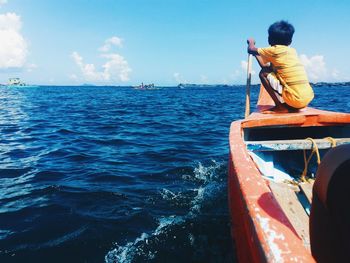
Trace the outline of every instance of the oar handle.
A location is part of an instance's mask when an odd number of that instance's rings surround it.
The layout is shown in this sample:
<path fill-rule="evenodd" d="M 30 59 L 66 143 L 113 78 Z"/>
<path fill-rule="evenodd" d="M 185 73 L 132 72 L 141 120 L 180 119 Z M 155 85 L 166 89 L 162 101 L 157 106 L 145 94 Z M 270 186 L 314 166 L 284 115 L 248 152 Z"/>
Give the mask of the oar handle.
<path fill-rule="evenodd" d="M 247 75 L 246 92 L 246 103 L 245 114 L 245 118 L 247 118 L 249 116 L 250 112 L 250 92 L 251 80 L 252 62 L 252 55 L 250 54 L 248 55 L 247 70 Z"/>

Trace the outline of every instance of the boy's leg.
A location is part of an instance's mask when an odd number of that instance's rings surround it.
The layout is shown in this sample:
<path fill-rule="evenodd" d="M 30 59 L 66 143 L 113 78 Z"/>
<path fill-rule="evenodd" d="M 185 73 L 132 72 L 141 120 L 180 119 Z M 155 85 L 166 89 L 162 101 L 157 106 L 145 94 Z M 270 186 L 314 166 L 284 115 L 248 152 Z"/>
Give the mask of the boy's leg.
<path fill-rule="evenodd" d="M 269 81 L 267 77 L 272 71 L 268 70 L 263 68 L 260 72 L 259 75 L 261 81 L 265 89 L 266 90 L 273 100 L 276 106 L 276 109 L 287 109 L 283 106 L 285 105 L 279 100 L 275 91 L 271 86 Z"/>

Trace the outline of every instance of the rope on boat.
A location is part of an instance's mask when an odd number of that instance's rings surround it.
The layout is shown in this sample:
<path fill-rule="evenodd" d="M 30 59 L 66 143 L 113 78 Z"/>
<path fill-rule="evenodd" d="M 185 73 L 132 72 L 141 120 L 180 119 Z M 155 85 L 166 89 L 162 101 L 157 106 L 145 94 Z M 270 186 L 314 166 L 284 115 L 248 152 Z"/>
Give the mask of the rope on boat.
<path fill-rule="evenodd" d="M 319 165 L 321 161 L 320 158 L 319 150 L 317 144 L 314 140 L 314 139 L 309 137 L 304 140 L 308 140 L 311 141 L 312 145 L 311 153 L 307 159 L 306 154 L 306 149 L 303 150 L 304 158 L 304 162 L 305 164 L 304 169 L 301 175 L 301 180 L 302 182 L 306 182 L 307 181 L 306 177 L 309 163 L 314 154 L 316 154 L 317 160 L 317 164 Z M 326 137 L 323 139 L 329 140 L 332 148 L 336 147 L 336 141 L 334 138 L 330 137 Z"/>
<path fill-rule="evenodd" d="M 336 140 L 332 137 L 326 137 L 323 139 L 326 139 L 330 141 L 331 142 L 331 146 L 332 148 L 336 147 Z"/>

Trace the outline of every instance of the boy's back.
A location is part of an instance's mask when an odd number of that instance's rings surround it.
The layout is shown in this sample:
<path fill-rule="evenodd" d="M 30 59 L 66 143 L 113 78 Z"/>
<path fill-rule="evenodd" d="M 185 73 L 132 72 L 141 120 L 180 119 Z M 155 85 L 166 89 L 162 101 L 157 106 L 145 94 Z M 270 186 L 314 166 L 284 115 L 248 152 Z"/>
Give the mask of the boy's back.
<path fill-rule="evenodd" d="M 299 109 L 306 107 L 313 98 L 314 94 L 312 88 L 309 83 L 304 67 L 301 63 L 295 50 L 289 46 L 291 45 L 294 32 L 294 27 L 286 21 L 278 21 L 270 26 L 268 30 L 269 35 L 268 40 L 270 46 L 265 48 L 256 48 L 254 39 L 248 39 L 248 53 L 255 55 L 258 62 L 262 69 L 259 74 L 261 80 L 263 85 L 275 103 L 276 105 L 276 110 L 283 110 L 291 108 L 292 110 Z"/>
<path fill-rule="evenodd" d="M 262 58 L 265 62 L 269 62 L 272 64 L 277 76 L 281 82 L 284 87 L 283 97 L 286 103 L 291 106 L 296 108 L 300 108 L 309 103 L 313 99 L 314 95 L 313 91 L 309 83 L 304 67 L 301 63 L 298 57 L 297 53 L 295 49 L 285 45 L 275 45 L 270 47 L 262 48 L 258 48 L 257 52 Z"/>

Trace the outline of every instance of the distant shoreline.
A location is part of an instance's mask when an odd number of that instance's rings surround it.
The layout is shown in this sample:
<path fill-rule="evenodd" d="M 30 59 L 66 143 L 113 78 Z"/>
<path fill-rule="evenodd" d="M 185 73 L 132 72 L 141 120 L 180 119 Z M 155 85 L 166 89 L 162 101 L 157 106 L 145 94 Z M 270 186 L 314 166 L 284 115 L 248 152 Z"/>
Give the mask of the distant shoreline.
<path fill-rule="evenodd" d="M 173 85 L 167 86 L 157 85 L 154 87 L 169 88 L 207 88 L 224 87 L 231 88 L 244 86 L 247 84 L 196 84 L 192 83 L 190 84 L 183 84 Z M 45 84 L 41 85 L 34 85 L 37 87 L 110 87 L 127 88 L 131 88 L 131 89 L 135 88 L 135 86 L 129 85 L 96 85 L 92 84 L 70 85 L 60 85 Z M 346 82 L 325 82 L 309 83 L 314 87 L 321 87 L 325 86 L 332 87 L 341 87 L 350 86 L 350 81 Z M 256 83 L 251 85 L 253 88 L 258 87 L 260 87 L 260 83 Z M 0 84 L 0 87 L 5 87 L 8 86 L 4 84 Z M 27 87 L 22 87 L 25 88 Z"/>

